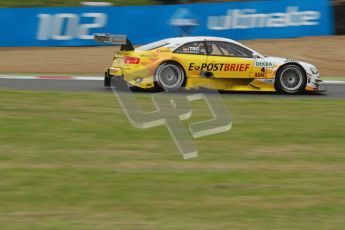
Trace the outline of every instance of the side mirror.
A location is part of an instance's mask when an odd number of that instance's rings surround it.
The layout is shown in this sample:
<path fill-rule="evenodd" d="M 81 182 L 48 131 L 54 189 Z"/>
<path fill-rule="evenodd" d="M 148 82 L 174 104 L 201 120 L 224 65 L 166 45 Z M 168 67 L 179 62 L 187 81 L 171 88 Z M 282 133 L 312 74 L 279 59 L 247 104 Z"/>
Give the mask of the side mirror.
<path fill-rule="evenodd" d="M 252 54 L 254 59 L 257 59 L 262 57 L 257 53 L 255 52 Z"/>

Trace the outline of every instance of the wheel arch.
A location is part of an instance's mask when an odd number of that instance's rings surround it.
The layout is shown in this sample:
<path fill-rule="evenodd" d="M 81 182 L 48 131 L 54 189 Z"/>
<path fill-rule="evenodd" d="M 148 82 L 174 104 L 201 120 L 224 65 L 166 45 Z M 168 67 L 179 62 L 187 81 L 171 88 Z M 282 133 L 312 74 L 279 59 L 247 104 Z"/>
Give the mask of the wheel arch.
<path fill-rule="evenodd" d="M 281 72 L 281 68 L 282 70 L 285 66 L 290 65 L 294 65 L 300 67 L 302 69 L 305 76 L 306 77 L 307 77 L 307 73 L 305 69 L 300 63 L 294 62 L 289 62 L 285 63 L 283 65 L 279 66 L 280 67 L 276 70 L 274 78 L 275 77 L 276 79 L 277 75 L 277 72 L 278 74 L 280 70 Z"/>
<path fill-rule="evenodd" d="M 169 59 L 168 60 L 164 60 L 158 64 L 156 69 L 154 73 L 155 76 L 156 74 L 156 72 L 159 66 L 160 66 L 167 63 L 168 64 L 174 64 L 180 67 L 184 74 L 184 80 L 182 86 L 183 87 L 185 87 L 187 81 L 188 75 L 187 77 L 187 73 L 182 64 L 181 65 L 178 61 Z"/>
<path fill-rule="evenodd" d="M 282 65 L 276 70 L 275 75 L 274 77 L 275 81 L 274 85 L 276 89 L 278 89 L 277 86 L 278 82 L 277 78 L 278 76 L 277 74 L 285 67 L 289 65 L 291 65 L 299 67 L 303 72 L 305 79 L 306 84 L 307 84 L 308 78 L 308 77 L 307 73 L 305 69 L 300 63 L 296 62 L 287 62 Z"/>

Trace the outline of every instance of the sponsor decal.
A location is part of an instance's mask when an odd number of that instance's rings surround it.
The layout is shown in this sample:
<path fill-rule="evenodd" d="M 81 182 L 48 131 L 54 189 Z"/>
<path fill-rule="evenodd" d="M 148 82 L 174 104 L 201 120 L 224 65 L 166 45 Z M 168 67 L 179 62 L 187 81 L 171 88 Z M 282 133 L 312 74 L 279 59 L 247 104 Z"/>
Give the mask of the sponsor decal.
<path fill-rule="evenodd" d="M 199 53 L 199 47 L 195 47 L 194 46 L 190 47 L 183 47 L 183 53 Z"/>
<path fill-rule="evenodd" d="M 259 78 L 263 78 L 267 75 L 263 72 L 256 72 L 255 75 L 255 77 Z"/>
<path fill-rule="evenodd" d="M 276 79 L 256 79 L 256 80 L 266 84 L 270 84 L 270 85 L 274 84 L 275 80 Z"/>
<path fill-rule="evenodd" d="M 266 72 L 265 67 L 262 67 L 261 70 L 261 72 L 255 72 L 255 77 L 260 78 L 265 78 L 266 76 Z"/>
<path fill-rule="evenodd" d="M 267 83 L 274 83 L 274 79 L 265 79 L 264 82 Z"/>
<path fill-rule="evenodd" d="M 207 72 L 216 71 L 243 72 L 247 71 L 250 67 L 250 64 L 234 64 L 216 63 L 212 63 L 206 64 L 208 63 L 202 63 L 201 65 L 197 65 L 194 63 L 190 63 L 188 70 L 189 71 L 209 71 Z"/>
<path fill-rule="evenodd" d="M 272 62 L 266 61 L 256 61 L 254 66 L 257 67 L 273 67 L 273 66 Z"/>
<path fill-rule="evenodd" d="M 208 23 L 207 27 L 211 30 L 219 30 L 242 29 L 258 28 L 283 27 L 288 27 L 295 26 L 293 27 L 304 26 L 314 26 L 320 24 L 321 12 L 319 11 L 313 11 L 309 10 L 305 11 L 300 11 L 299 7 L 295 6 L 288 6 L 284 12 L 276 12 L 265 14 L 261 12 L 257 12 L 256 9 L 236 9 L 228 10 L 226 15 L 212 16 L 208 17 Z"/>

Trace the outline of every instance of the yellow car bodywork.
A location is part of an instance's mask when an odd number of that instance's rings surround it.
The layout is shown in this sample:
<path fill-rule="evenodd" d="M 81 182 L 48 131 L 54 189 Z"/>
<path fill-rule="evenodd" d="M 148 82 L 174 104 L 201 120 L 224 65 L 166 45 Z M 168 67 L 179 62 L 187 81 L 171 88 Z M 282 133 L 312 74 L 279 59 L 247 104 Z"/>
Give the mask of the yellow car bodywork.
<path fill-rule="evenodd" d="M 193 88 L 199 85 L 211 85 L 215 88 L 221 90 L 229 90 L 252 91 L 258 90 L 269 91 L 275 91 L 274 85 L 270 79 L 275 78 L 274 69 L 267 69 L 263 74 L 262 67 L 254 66 L 255 59 L 247 58 L 212 57 L 205 55 L 181 54 L 174 53 L 168 48 L 158 48 L 158 49 L 147 51 L 119 51 L 114 57 L 112 65 L 109 69 L 109 74 L 113 76 L 123 76 L 128 83 L 134 86 L 145 89 L 154 87 L 154 77 L 155 71 L 162 63 L 171 61 L 179 63 L 183 68 L 187 77 L 185 88 Z M 128 64 L 124 63 L 123 57 L 133 57 L 141 59 L 139 64 Z M 203 66 L 206 71 L 208 67 L 213 69 L 214 77 L 203 77 L 201 74 Z M 216 71 L 215 64 L 219 65 Z M 262 82 L 263 78 L 268 80 Z M 260 77 L 260 81 L 255 79 Z"/>
<path fill-rule="evenodd" d="M 197 87 L 201 85 L 210 86 L 219 90 L 246 91 L 276 91 L 275 84 L 276 74 L 280 67 L 287 64 L 292 63 L 300 66 L 305 72 L 307 79 L 305 90 L 314 92 L 321 91 L 318 71 L 314 73 L 310 69 L 315 67 L 307 63 L 301 62 L 294 60 L 280 58 L 260 56 L 251 58 L 201 54 L 177 53 L 171 48 L 163 46 L 150 50 L 143 50 L 137 49 L 129 51 L 122 50 L 117 52 L 114 57 L 111 67 L 106 70 L 106 76 L 121 76 L 131 85 L 141 88 L 146 89 L 155 87 L 155 76 L 157 68 L 164 63 L 172 62 L 182 67 L 186 78 L 184 87 L 188 89 Z M 211 72 L 211 77 L 206 74 Z"/>

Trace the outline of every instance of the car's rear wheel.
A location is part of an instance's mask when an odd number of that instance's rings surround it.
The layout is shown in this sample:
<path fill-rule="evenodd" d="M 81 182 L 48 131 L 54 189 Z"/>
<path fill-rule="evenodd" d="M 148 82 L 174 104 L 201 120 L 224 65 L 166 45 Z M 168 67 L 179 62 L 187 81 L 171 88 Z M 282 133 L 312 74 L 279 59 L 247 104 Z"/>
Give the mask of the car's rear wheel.
<path fill-rule="evenodd" d="M 164 63 L 160 65 L 157 69 L 155 73 L 155 82 L 158 87 L 167 91 L 177 90 L 178 89 L 184 86 L 186 77 L 184 71 L 182 67 L 176 63 L 172 63 L 168 62 L 169 63 Z"/>
<path fill-rule="evenodd" d="M 291 94 L 297 94 L 303 92 L 306 86 L 307 80 L 305 73 L 302 68 L 296 65 L 286 65 L 277 72 L 275 84 L 276 90 L 282 93 Z"/>

